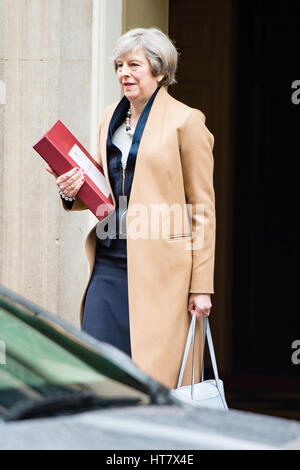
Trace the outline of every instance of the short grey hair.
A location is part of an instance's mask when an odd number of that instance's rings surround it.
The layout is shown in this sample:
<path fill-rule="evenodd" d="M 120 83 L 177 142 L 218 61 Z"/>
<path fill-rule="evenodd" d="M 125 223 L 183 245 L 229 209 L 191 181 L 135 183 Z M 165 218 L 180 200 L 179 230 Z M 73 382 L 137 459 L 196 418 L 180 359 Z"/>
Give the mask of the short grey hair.
<path fill-rule="evenodd" d="M 143 49 L 150 63 L 153 76 L 164 74 L 164 78 L 160 81 L 160 85 L 167 86 L 176 83 L 175 75 L 177 67 L 178 57 L 178 52 L 169 37 L 160 30 L 156 28 L 137 28 L 128 31 L 119 38 L 114 47 L 113 52 L 112 59 L 114 62 L 115 70 L 117 70 L 116 60 L 130 51 L 135 52 L 140 49 Z"/>

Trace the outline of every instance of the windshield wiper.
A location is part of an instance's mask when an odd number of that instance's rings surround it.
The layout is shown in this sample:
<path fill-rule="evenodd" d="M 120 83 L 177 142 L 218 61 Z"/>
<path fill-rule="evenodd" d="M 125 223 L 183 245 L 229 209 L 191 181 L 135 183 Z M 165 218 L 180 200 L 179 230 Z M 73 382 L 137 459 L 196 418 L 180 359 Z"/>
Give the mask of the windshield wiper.
<path fill-rule="evenodd" d="M 5 421 L 11 421 L 22 420 L 45 417 L 50 417 L 54 415 L 75 412 L 80 412 L 98 408 L 125 406 L 131 406 L 136 405 L 141 402 L 141 398 L 133 398 L 129 397 L 119 398 L 101 398 L 89 392 L 73 392 L 73 393 L 46 398 L 42 401 L 27 400 L 21 400 L 9 409 L 9 416 L 5 417 Z"/>

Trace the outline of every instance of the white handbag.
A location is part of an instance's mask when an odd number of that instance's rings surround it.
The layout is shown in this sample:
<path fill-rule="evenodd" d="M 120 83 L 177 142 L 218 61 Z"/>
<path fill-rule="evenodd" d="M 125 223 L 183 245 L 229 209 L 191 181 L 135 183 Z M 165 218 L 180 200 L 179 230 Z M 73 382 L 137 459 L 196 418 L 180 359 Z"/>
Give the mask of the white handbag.
<path fill-rule="evenodd" d="M 193 313 L 185 348 L 177 386 L 177 388 L 171 391 L 172 395 L 183 400 L 188 402 L 192 401 L 197 403 L 198 406 L 218 410 L 228 411 L 228 407 L 225 398 L 223 381 L 219 379 L 216 361 L 213 344 L 208 318 L 203 318 L 204 340 L 203 350 L 204 352 L 205 340 L 206 337 L 208 344 L 215 380 L 204 380 L 204 364 L 202 368 L 202 377 L 200 383 L 194 384 L 194 350 L 195 340 L 196 318 L 196 314 Z M 182 380 L 190 347 L 191 341 L 192 339 L 193 341 L 192 381 L 191 385 L 181 387 Z"/>

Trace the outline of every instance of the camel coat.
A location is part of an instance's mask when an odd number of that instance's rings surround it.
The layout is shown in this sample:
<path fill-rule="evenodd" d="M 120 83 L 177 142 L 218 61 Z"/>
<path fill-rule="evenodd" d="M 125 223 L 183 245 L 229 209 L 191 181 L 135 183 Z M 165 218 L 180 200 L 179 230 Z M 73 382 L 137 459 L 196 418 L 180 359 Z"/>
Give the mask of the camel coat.
<path fill-rule="evenodd" d="M 137 157 L 127 214 L 127 255 L 130 328 L 132 359 L 141 369 L 171 389 L 176 387 L 190 320 L 190 315 L 187 310 L 189 293 L 213 293 L 215 241 L 215 200 L 213 184 L 213 157 L 212 153 L 214 138 L 205 125 L 205 115 L 200 111 L 189 107 L 171 97 L 165 87 L 161 87 L 155 98 L 142 135 Z M 176 204 L 182 212 L 184 227 L 178 231 L 178 225 L 173 224 L 172 213 L 169 219 L 169 228 L 167 236 L 155 219 L 147 233 L 154 228 L 155 236 L 138 238 L 131 234 L 131 228 L 137 227 L 140 215 L 137 204 L 141 205 L 150 214 L 151 207 L 167 207 Z M 117 103 L 106 107 L 99 129 L 98 151 L 97 158 L 110 187 L 107 164 L 106 143 L 109 123 Z M 86 240 L 86 252 L 90 268 L 90 278 L 94 267 L 97 223 L 89 233 Z M 197 323 L 195 350 L 195 382 L 199 381 L 202 334 L 202 321 Z M 182 384 L 187 385 L 191 380 L 191 350 Z M 87 208 L 77 197 L 71 210 L 81 210 Z M 88 286 L 88 282 L 81 301 L 80 312 L 81 322 L 83 316 L 85 296 Z M 196 244 L 196 249 L 191 249 L 196 236 L 203 241 Z M 190 204 L 193 210 L 189 217 L 185 204 Z M 200 204 L 204 211 L 195 211 L 196 204 Z M 69 210 L 64 203 L 64 209 Z"/>

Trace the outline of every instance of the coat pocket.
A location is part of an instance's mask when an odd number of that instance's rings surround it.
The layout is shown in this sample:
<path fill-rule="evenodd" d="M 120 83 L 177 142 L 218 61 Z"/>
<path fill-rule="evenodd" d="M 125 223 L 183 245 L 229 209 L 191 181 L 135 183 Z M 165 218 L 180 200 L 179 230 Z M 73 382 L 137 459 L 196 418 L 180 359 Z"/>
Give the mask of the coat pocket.
<path fill-rule="evenodd" d="M 181 234 L 169 235 L 168 240 L 168 241 L 185 240 L 191 240 L 192 238 L 192 234 L 190 233 L 186 234 Z"/>

